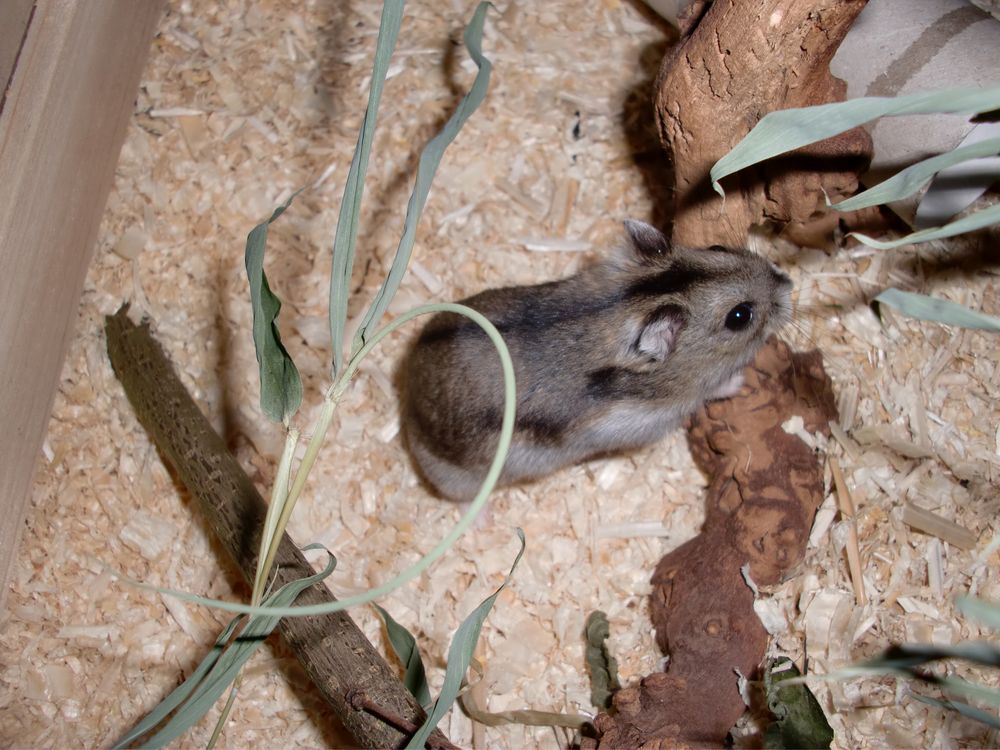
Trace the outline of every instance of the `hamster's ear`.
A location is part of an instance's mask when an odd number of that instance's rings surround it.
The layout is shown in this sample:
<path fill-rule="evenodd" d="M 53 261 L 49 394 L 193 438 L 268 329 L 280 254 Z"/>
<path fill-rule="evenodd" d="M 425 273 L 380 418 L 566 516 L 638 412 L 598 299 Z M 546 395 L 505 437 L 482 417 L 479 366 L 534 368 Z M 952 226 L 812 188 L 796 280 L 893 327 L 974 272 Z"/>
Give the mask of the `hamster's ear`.
<path fill-rule="evenodd" d="M 628 219 L 623 223 L 637 257 L 664 257 L 670 253 L 671 245 L 666 236 L 656 228 L 649 224 L 638 220 Z"/>
<path fill-rule="evenodd" d="M 662 306 L 649 315 L 643 323 L 635 347 L 642 354 L 658 362 L 664 361 L 675 348 L 677 337 L 686 323 L 686 312 L 679 306 L 670 304 Z"/>

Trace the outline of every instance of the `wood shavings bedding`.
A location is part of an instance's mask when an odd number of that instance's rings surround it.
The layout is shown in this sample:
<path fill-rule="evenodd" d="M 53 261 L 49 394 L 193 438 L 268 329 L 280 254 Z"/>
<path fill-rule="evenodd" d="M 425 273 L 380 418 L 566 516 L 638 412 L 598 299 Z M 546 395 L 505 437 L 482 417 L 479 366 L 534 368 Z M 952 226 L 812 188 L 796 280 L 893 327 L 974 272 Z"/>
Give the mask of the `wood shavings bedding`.
<path fill-rule="evenodd" d="M 242 254 L 245 234 L 296 187 L 313 185 L 271 230 L 267 269 L 284 302 L 281 323 L 306 385 L 302 425 L 316 413 L 330 355 L 326 318 L 329 248 L 367 87 L 380 4 L 371 0 L 285 4 L 267 0 L 198 4 L 172 2 L 153 47 L 102 229 L 34 486 L 33 505 L 0 632 L 0 737 L 6 746 L 105 746 L 189 673 L 222 626 L 223 614 L 115 584 L 105 565 L 147 581 L 218 597 L 247 597 L 130 412 L 104 353 L 103 318 L 127 298 L 150 315 L 181 376 L 261 489 L 270 488 L 282 435 L 261 417 Z M 922 637 L 940 642 L 989 635 L 951 610 L 951 596 L 962 591 L 1000 600 L 996 551 L 978 558 L 997 529 L 997 349 L 989 336 L 893 318 L 883 330 L 864 304 L 880 283 L 901 278 L 997 315 L 996 275 L 989 270 L 929 277 L 911 251 L 822 253 L 766 246 L 795 275 L 809 333 L 796 343 L 822 346 L 841 397 L 841 431 L 859 452 L 840 456 L 855 502 L 868 603 L 856 606 L 835 518 L 827 515 L 797 576 L 765 592 L 773 650 L 823 672 L 877 651 L 893 639 Z M 637 5 L 613 0 L 587 4 L 554 0 L 543 7 L 502 1 L 488 19 L 484 48 L 496 65 L 490 95 L 445 157 L 418 234 L 415 271 L 404 282 L 393 313 L 423 302 L 459 298 L 487 287 L 548 280 L 567 275 L 619 238 L 621 219 L 648 216 L 669 196 L 651 192 L 647 172 L 659 157 L 648 99 L 665 35 Z M 679 434 L 648 450 L 576 466 L 535 484 L 496 493 L 491 514 L 426 575 L 381 602 L 419 638 L 436 690 L 451 635 L 463 616 L 494 589 L 515 554 L 514 526 L 525 528 L 529 550 L 484 628 L 485 708 L 590 712 L 581 632 L 591 609 L 606 610 L 624 684 L 658 668 L 648 613 L 649 577 L 659 556 L 696 534 L 703 519 L 703 483 Z M 426 493 L 400 444 L 392 378 L 411 329 L 377 351 L 348 395 L 289 531 L 297 541 L 326 543 L 342 560 L 329 585 L 340 596 L 362 591 L 410 564 L 456 522 L 461 510 Z M 444 5 L 409 4 L 380 117 L 364 211 L 350 316 L 362 312 L 395 247 L 419 148 L 450 112 L 470 74 L 453 42 L 473 9 L 457 2 Z M 343 742 L 287 649 L 275 640 L 253 660 L 222 745 L 341 746 Z M 816 688 L 843 747 L 888 747 L 915 736 L 924 748 L 948 741 L 984 744 L 981 728 L 915 702 L 889 682 L 855 681 Z M 906 499 L 975 534 L 976 549 L 961 551 L 903 523 Z M 476 732 L 482 747 L 565 747 L 564 733 L 515 726 Z M 472 723 L 456 711 L 441 726 L 460 745 L 472 744 Z M 386 647 L 375 615 L 365 608 L 351 612 L 374 643 Z M 205 745 L 217 712 L 180 742 L 181 747 Z"/>

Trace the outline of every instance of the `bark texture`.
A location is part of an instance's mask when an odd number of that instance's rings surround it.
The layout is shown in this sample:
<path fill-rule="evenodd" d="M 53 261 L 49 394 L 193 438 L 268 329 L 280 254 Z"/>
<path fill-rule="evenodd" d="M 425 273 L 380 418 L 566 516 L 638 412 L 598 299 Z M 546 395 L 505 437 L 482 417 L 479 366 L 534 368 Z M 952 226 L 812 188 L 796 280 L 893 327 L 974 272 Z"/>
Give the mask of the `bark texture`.
<path fill-rule="evenodd" d="M 263 499 L 181 383 L 165 353 L 149 332 L 148 324 L 135 325 L 128 317 L 125 305 L 113 316 L 106 317 L 106 334 L 109 357 L 141 424 L 150 434 L 161 453 L 168 458 L 221 543 L 239 567 L 248 585 L 252 585 L 266 507 Z M 419 726 L 425 718 L 423 710 L 345 611 L 321 616 L 283 618 L 278 627 L 279 634 L 294 651 L 305 670 L 360 747 L 371 748 L 401 747 L 408 737 L 369 712 L 356 708 L 359 693 L 378 704 L 384 712 Z M 279 546 L 273 589 L 315 572 L 286 533 Z M 304 605 L 336 600 L 322 582 L 303 591 L 294 603 Z M 436 731 L 431 744 L 445 745 L 443 735 Z"/>
<path fill-rule="evenodd" d="M 602 748 L 720 746 L 745 708 L 737 687 L 736 670 L 752 679 L 767 646 L 767 635 L 753 608 L 754 596 L 740 569 L 749 563 L 749 575 L 756 584 L 776 584 L 802 559 L 815 512 L 824 498 L 822 462 L 813 448 L 781 425 L 793 416 L 800 416 L 805 432 L 828 434 L 828 422 L 837 414 L 832 389 L 818 352 L 797 353 L 773 338 L 746 372 L 747 383 L 737 397 L 704 405 L 694 416 L 688 433 L 691 450 L 700 467 L 711 477 L 704 532 L 661 559 L 653 576 L 652 619 L 660 647 L 671 656 L 667 672 L 647 676 L 639 686 L 621 690 L 613 697 L 617 715 L 598 716 Z"/>
<path fill-rule="evenodd" d="M 775 224 L 791 236 L 827 216 L 823 189 L 834 199 L 853 194 L 871 158 L 871 138 L 861 127 L 735 175 L 725 181 L 726 201 L 711 190 L 708 177 L 711 166 L 726 153 L 769 111 L 843 100 L 847 86 L 829 72 L 829 62 L 849 28 L 868 0 L 717 0 L 713 3 L 695 2 L 682 20 L 682 38 L 664 60 L 656 86 L 655 109 L 661 140 L 673 156 L 677 206 L 673 230 L 673 241 L 692 246 L 743 242 L 748 228 L 757 224 Z M 831 228 L 837 217 L 831 214 L 827 220 Z"/>

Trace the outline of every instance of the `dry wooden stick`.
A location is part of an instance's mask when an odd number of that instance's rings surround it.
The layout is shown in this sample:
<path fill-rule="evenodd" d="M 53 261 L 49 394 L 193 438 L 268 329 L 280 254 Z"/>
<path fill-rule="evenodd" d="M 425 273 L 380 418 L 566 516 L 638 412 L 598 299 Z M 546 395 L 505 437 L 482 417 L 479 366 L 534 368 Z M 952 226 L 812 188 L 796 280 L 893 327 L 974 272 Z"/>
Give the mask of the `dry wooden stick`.
<path fill-rule="evenodd" d="M 348 697 L 351 704 L 356 710 L 368 712 L 385 722 L 399 728 L 409 734 L 414 734 L 419 730 L 419 726 L 387 711 L 362 692 L 351 692 Z M 447 740 L 440 732 L 435 732 L 428 738 L 427 747 L 433 750 L 461 750 L 461 748 Z"/>
<path fill-rule="evenodd" d="M 135 325 L 128 317 L 125 305 L 105 321 L 109 357 L 140 422 L 150 434 L 160 451 L 167 456 L 222 544 L 236 562 L 248 584 L 252 584 L 257 558 L 266 504 L 177 377 L 168 358 L 150 333 L 148 324 Z M 408 737 L 376 716 L 351 704 L 351 693 L 377 696 L 382 709 L 418 727 L 425 719 L 424 711 L 345 611 L 321 616 L 283 618 L 277 628 L 335 713 L 360 746 L 368 748 L 400 747 Z M 275 588 L 315 572 L 286 533 L 281 541 L 276 561 Z M 335 601 L 325 585 L 315 584 L 301 593 L 295 604 L 314 604 Z M 444 748 L 448 740 L 436 729 L 433 744 Z"/>

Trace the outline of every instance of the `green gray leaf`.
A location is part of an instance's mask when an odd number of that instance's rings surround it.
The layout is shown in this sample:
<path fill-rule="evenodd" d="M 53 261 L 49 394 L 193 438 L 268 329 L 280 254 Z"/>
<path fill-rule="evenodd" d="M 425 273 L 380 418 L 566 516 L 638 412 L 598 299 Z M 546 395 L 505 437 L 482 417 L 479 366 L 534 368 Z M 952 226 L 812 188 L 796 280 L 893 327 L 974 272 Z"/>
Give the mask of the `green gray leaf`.
<path fill-rule="evenodd" d="M 1000 707 L 1000 691 L 970 682 L 954 676 L 940 676 L 923 668 L 925 664 L 944 659 L 961 659 L 989 667 L 1000 667 L 1000 648 L 988 641 L 962 641 L 953 645 L 915 644 L 893 645 L 877 656 L 864 662 L 845 667 L 825 675 L 811 677 L 827 680 L 843 680 L 866 675 L 892 675 L 911 679 L 917 682 L 937 687 L 946 694 L 958 694 Z M 994 714 L 958 701 L 942 700 L 911 692 L 912 697 L 925 703 L 952 710 L 996 728 L 1000 728 L 1000 719 Z M 1000 607 L 995 603 L 969 597 L 960 597 L 956 603 L 958 609 L 995 627 L 1000 623 Z"/>
<path fill-rule="evenodd" d="M 992 138 L 954 149 L 949 152 L 923 160 L 906 168 L 875 186 L 836 204 L 827 204 L 839 211 L 846 212 L 897 201 L 910 196 L 917 192 L 938 172 L 959 163 L 1000 153 L 1000 138 Z"/>
<path fill-rule="evenodd" d="M 892 306 L 909 317 L 913 318 L 969 328 L 973 328 L 996 332 L 1000 331 L 1000 318 L 984 314 L 952 302 L 923 295 L 906 292 L 895 288 L 890 288 L 877 295 L 873 301 Z"/>
<path fill-rule="evenodd" d="M 866 245 L 880 249 L 888 249 L 906 245 L 946 238 L 981 229 L 1000 222 L 1000 203 L 970 214 L 942 226 L 921 230 L 892 241 L 880 241 L 863 234 L 852 231 L 849 236 L 855 237 Z"/>
<path fill-rule="evenodd" d="M 769 750 L 781 750 L 788 748 L 829 748 L 834 738 L 834 734 L 818 702 L 805 684 L 783 685 L 785 681 L 800 677 L 800 673 L 791 660 L 783 657 L 770 662 L 764 676 L 764 683 L 768 706 L 775 719 L 765 732 L 764 747 Z"/>
<path fill-rule="evenodd" d="M 956 605 L 959 610 L 965 614 L 984 623 L 995 630 L 1000 630 L 1000 604 L 967 596 L 961 596 L 956 599 Z"/>
<path fill-rule="evenodd" d="M 345 186 L 333 245 L 329 305 L 329 320 L 333 353 L 333 370 L 335 375 L 340 372 L 343 362 L 343 341 L 350 281 L 354 260 L 364 186 L 376 123 L 378 108 L 384 87 L 390 59 L 399 33 L 405 0 L 384 0 L 373 66 L 368 101 Z"/>
<path fill-rule="evenodd" d="M 388 636 L 395 655 L 404 666 L 405 672 L 403 681 L 404 685 L 417 700 L 422 707 L 427 708 L 432 703 L 424 666 L 415 638 L 405 627 L 400 624 L 383 608 L 377 604 L 373 604 L 386 626 Z"/>
<path fill-rule="evenodd" d="M 956 658 L 964 659 L 985 666 L 1000 667 L 1000 648 L 986 641 L 964 641 L 951 645 L 938 646 L 930 644 L 914 643 L 891 646 L 878 656 L 862 663 L 837 671 L 841 674 L 848 670 L 858 673 L 886 670 L 910 670 L 929 662 L 943 659 Z"/>
<path fill-rule="evenodd" d="M 480 604 L 463 622 L 454 635 L 449 649 L 446 672 L 442 689 L 426 721 L 410 740 L 406 747 L 411 750 L 418 750 L 423 747 L 429 735 L 452 706 L 457 698 L 462 681 L 472 659 L 482 626 L 496 599 L 508 583 L 523 555 L 525 548 L 525 539 L 523 529 L 517 528 L 517 533 L 521 546 L 508 574 L 497 590 Z"/>
<path fill-rule="evenodd" d="M 962 659 L 985 666 L 1000 667 L 1000 649 L 987 641 L 965 641 L 953 645 L 911 644 L 894 645 L 875 658 L 837 671 L 831 675 L 834 679 L 869 674 L 892 674 L 935 686 L 945 693 L 963 695 L 996 706 L 1000 706 L 1000 691 L 954 677 L 940 676 L 919 668 L 929 663 L 944 659 Z M 1000 727 L 1000 717 L 960 701 L 947 700 L 943 701 L 913 692 L 912 696 L 926 703 L 953 710 L 994 727 Z"/>
<path fill-rule="evenodd" d="M 591 704 L 601 710 L 610 708 L 613 694 L 620 686 L 618 679 L 616 661 L 609 651 L 606 642 L 610 633 L 610 629 L 606 614 L 600 610 L 590 613 L 585 626 L 586 645 L 585 660 L 589 669 L 591 681 Z"/>
<path fill-rule="evenodd" d="M 939 677 L 935 675 L 925 673 L 923 681 L 934 684 L 947 694 L 956 694 L 974 698 L 985 703 L 1000 707 L 1000 690 L 973 683 L 958 677 Z"/>
<path fill-rule="evenodd" d="M 116 743 L 115 748 L 125 748 L 160 724 L 173 710 L 178 710 L 161 728 L 143 742 L 143 748 L 159 748 L 171 742 L 200 720 L 236 678 L 243 666 L 278 624 L 280 616 L 251 616 L 235 641 L 226 647 L 242 617 L 234 618 L 219 637 L 213 647 L 193 673 L 165 699 Z M 267 606 L 289 606 L 301 591 L 328 576 L 336 567 L 336 560 L 332 554 L 324 570 L 314 575 L 288 583 L 266 600 Z M 310 545 L 304 549 L 322 549 L 322 545 Z"/>
<path fill-rule="evenodd" d="M 148 714 L 122 737 L 118 741 L 113 747 L 117 749 L 127 747 L 137 739 L 150 731 L 186 700 L 218 662 L 224 651 L 227 643 L 241 620 L 242 616 L 233 617 L 218 638 L 210 651 L 191 675 Z"/>
<path fill-rule="evenodd" d="M 482 34 L 489 2 L 480 2 L 464 34 L 464 42 L 470 56 L 479 69 L 470 89 L 440 132 L 425 146 L 421 153 L 414 187 L 410 197 L 404 222 L 404 229 L 390 271 L 361 322 L 352 344 L 352 353 L 358 351 L 368 339 L 369 333 L 376 326 L 387 309 L 401 282 L 410 259 L 416 235 L 417 226 L 437 169 L 447 147 L 455 138 L 467 119 L 479 106 L 485 97 L 489 86 L 492 64 L 482 53 Z"/>
<path fill-rule="evenodd" d="M 962 88 L 941 90 L 896 97 L 869 97 L 810 107 L 781 110 L 769 113 L 727 154 L 712 167 L 710 174 L 713 187 L 718 194 L 724 195 L 719 180 L 746 167 L 838 134 L 883 116 L 930 113 L 979 113 L 1000 108 L 1000 86 L 988 88 Z"/>
<path fill-rule="evenodd" d="M 245 262 L 250 287 L 253 316 L 253 336 L 259 368 L 261 389 L 260 402 L 263 413 L 272 420 L 286 422 L 297 410 L 301 402 L 303 393 L 302 384 L 296 366 L 281 341 L 277 320 L 282 302 L 271 290 L 263 268 L 268 228 L 288 207 L 299 192 L 295 192 L 284 204 L 276 208 L 268 220 L 256 226 L 247 237 L 245 252 Z"/>

